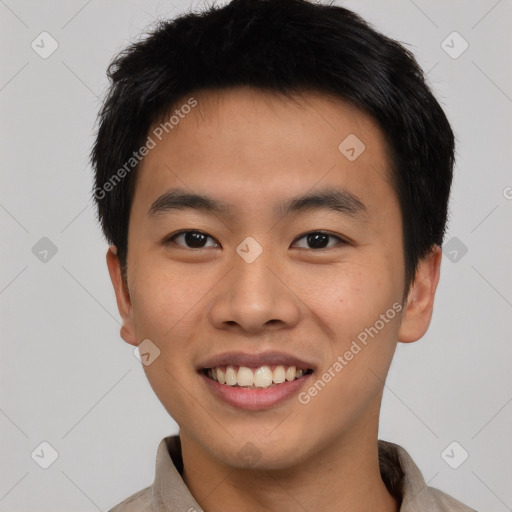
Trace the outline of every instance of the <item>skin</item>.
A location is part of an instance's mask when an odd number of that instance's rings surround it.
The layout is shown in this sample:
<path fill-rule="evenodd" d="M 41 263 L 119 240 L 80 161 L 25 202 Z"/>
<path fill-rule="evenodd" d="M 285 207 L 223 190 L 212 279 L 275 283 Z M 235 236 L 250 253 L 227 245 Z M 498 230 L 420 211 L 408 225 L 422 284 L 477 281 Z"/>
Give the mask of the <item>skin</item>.
<path fill-rule="evenodd" d="M 107 263 L 122 320 L 121 337 L 133 346 L 148 338 L 162 351 L 144 370 L 153 390 L 180 428 L 184 465 L 183 479 L 198 502 L 207 512 L 303 510 L 397 511 L 397 504 L 386 489 L 379 472 L 377 442 L 379 414 L 384 383 L 398 341 L 406 343 L 421 339 L 430 324 L 442 253 L 437 245 L 420 264 L 408 296 L 403 298 L 404 276 L 402 221 L 397 196 L 389 181 L 390 171 L 383 134 L 371 118 L 341 100 L 312 92 L 291 99 L 247 88 L 202 92 L 193 95 L 199 103 L 145 158 L 139 170 L 130 217 L 127 283 L 123 283 L 115 246 L 107 251 Z M 296 396 L 264 411 L 244 411 L 226 404 L 211 394 L 195 369 L 206 357 L 232 350 L 255 352 L 276 349 L 296 355 L 318 367 L 314 381 L 347 351 L 358 334 L 373 324 L 396 302 L 404 307 L 308 404 L 299 403 Z M 356 195 L 367 208 L 367 216 L 357 218 L 322 209 L 277 218 L 272 212 L 275 202 L 325 186 L 342 187 Z M 226 201 L 233 207 L 229 216 L 189 210 L 176 211 L 151 219 L 147 213 L 156 197 L 176 186 Z M 162 240 L 181 230 L 199 230 L 209 235 L 202 249 L 187 247 L 184 236 L 166 244 Z M 355 161 L 349 161 L 338 149 L 338 144 L 353 132 L 367 147 Z M 258 241 L 264 251 L 253 263 L 246 263 L 235 250 L 248 235 Z M 311 246 L 303 235 L 321 230 L 334 236 L 322 250 Z M 237 454 L 249 440 L 258 449 L 259 461 L 241 460 Z"/>

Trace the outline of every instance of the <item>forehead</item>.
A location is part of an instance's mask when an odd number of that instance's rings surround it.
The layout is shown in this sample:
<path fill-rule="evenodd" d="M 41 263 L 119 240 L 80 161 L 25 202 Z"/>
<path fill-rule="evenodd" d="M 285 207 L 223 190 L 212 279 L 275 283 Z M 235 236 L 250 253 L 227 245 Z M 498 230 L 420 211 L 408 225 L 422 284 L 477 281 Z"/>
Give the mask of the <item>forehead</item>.
<path fill-rule="evenodd" d="M 217 199 L 237 211 L 251 206 L 252 213 L 260 213 L 267 208 L 267 202 L 283 204 L 283 198 L 302 195 L 317 188 L 335 187 L 351 193 L 355 197 L 369 199 L 394 193 L 389 183 L 390 169 L 383 134 L 374 121 L 355 107 L 337 98 L 316 92 L 308 92 L 289 97 L 246 87 L 200 92 L 182 98 L 162 121 L 153 125 L 148 134 L 154 142 L 154 146 L 145 157 L 138 171 L 134 202 L 144 201 L 147 210 L 164 191 L 178 188 Z"/>

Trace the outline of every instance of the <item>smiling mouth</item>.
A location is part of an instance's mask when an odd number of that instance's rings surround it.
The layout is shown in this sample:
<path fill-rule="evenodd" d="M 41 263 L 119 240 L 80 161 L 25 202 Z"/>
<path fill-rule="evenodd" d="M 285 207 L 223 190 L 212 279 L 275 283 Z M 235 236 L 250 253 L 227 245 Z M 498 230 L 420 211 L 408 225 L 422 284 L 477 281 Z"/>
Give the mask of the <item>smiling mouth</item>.
<path fill-rule="evenodd" d="M 264 365 L 253 368 L 242 366 L 236 366 L 228 365 L 209 368 L 204 368 L 202 371 L 207 377 L 221 384 L 237 388 L 256 389 L 262 389 L 279 386 L 281 384 L 303 378 L 306 375 L 313 373 L 313 370 L 309 368 L 298 368 L 295 366 L 279 365 L 267 366 Z"/>

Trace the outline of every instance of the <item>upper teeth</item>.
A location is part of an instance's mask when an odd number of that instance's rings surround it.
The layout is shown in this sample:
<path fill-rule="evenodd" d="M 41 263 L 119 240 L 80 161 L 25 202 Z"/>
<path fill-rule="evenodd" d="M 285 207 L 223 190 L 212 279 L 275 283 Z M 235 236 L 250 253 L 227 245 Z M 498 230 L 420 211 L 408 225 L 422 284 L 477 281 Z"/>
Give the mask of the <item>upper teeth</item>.
<path fill-rule="evenodd" d="M 277 365 L 273 369 L 269 366 L 261 366 L 257 368 L 251 368 L 242 366 L 238 367 L 229 365 L 225 367 L 216 367 L 208 369 L 208 376 L 222 384 L 232 386 L 236 385 L 246 387 L 254 386 L 258 388 L 265 388 L 275 384 L 279 384 L 285 381 L 292 381 L 303 376 L 305 370 L 298 369 L 294 366 Z"/>

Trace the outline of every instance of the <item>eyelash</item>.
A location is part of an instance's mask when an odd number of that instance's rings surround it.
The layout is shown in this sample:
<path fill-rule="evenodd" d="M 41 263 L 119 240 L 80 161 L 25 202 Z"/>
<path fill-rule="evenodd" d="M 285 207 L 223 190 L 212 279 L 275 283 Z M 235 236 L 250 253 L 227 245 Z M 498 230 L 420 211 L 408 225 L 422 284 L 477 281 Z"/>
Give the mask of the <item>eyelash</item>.
<path fill-rule="evenodd" d="M 184 230 L 176 233 L 168 237 L 163 241 L 164 245 L 175 244 L 174 240 L 175 239 L 180 236 L 189 233 L 198 233 L 204 235 L 210 239 L 215 240 L 213 237 L 202 231 L 198 230 Z M 337 239 L 341 244 L 341 245 L 345 245 L 349 243 L 348 241 L 336 235 L 320 230 L 318 231 L 310 231 L 301 235 L 295 239 L 294 243 L 299 240 L 309 235 L 316 234 L 320 234 L 327 235 L 328 237 Z M 176 244 L 177 245 L 186 249 L 195 250 L 199 250 L 206 249 L 209 247 L 193 248 L 183 246 Z M 317 249 L 312 249 L 310 250 L 319 251 L 329 249 L 334 246 Z"/>

